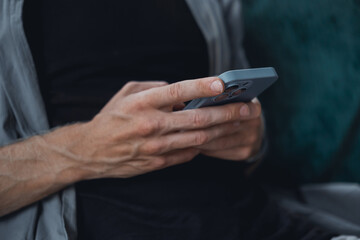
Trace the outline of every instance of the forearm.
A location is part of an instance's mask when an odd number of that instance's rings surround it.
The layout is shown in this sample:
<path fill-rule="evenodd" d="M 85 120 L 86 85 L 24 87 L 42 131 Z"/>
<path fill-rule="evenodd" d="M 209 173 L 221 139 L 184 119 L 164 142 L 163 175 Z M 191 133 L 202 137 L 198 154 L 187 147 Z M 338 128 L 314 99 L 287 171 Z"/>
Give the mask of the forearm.
<path fill-rule="evenodd" d="M 85 177 L 84 172 L 81 167 L 84 163 L 75 159 L 65 156 L 50 146 L 62 146 L 77 134 L 79 134 L 80 128 L 77 124 L 64 127 L 53 132 L 42 136 L 36 136 L 20 142 L 0 148 L 0 216 L 7 214 L 39 200 Z"/>

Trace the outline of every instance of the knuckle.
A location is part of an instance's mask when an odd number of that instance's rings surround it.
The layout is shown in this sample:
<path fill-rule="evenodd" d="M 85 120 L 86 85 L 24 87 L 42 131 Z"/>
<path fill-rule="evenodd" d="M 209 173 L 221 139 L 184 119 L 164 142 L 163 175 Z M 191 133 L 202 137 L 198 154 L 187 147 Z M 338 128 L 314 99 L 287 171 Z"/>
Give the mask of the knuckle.
<path fill-rule="evenodd" d="M 194 126 L 196 127 L 200 127 L 204 126 L 207 121 L 206 117 L 200 113 L 196 112 L 192 115 L 192 120 L 191 120 Z"/>
<path fill-rule="evenodd" d="M 134 81 L 130 81 L 126 83 L 123 88 L 124 91 L 129 91 L 133 89 L 133 88 L 139 84 L 139 82 Z"/>
<path fill-rule="evenodd" d="M 162 135 L 169 131 L 169 130 L 173 124 L 173 121 L 171 121 L 167 120 L 168 114 L 163 114 L 160 112 L 154 119 L 153 127 L 155 132 L 161 135 Z"/>
<path fill-rule="evenodd" d="M 133 101 L 133 98 L 128 96 L 122 100 L 121 105 L 121 111 L 126 113 L 130 113 L 135 112 L 139 110 L 139 105 L 137 101 Z"/>
<path fill-rule="evenodd" d="M 236 115 L 234 109 L 230 108 L 226 111 L 225 116 L 225 120 L 228 121 L 234 120 Z"/>
<path fill-rule="evenodd" d="M 150 155 L 154 155 L 160 152 L 161 151 L 161 147 L 160 144 L 152 142 L 153 143 L 148 143 L 144 148 L 143 150 L 145 154 Z"/>
<path fill-rule="evenodd" d="M 239 160 L 244 160 L 250 157 L 252 152 L 252 149 L 250 148 L 243 148 L 238 152 L 238 156 Z"/>
<path fill-rule="evenodd" d="M 159 131 L 162 127 L 162 125 L 163 125 L 161 120 L 159 120 L 156 118 L 154 118 L 154 119 L 150 121 L 150 125 L 152 126 L 152 131 L 155 132 Z"/>
<path fill-rule="evenodd" d="M 168 89 L 168 92 L 171 98 L 175 99 L 179 99 L 181 95 L 182 87 L 182 85 L 178 83 L 173 83 L 175 84 L 170 85 Z"/>
<path fill-rule="evenodd" d="M 250 144 L 253 144 L 257 142 L 258 138 L 259 137 L 255 134 L 251 134 L 248 138 L 249 138 L 248 141 Z"/>
<path fill-rule="evenodd" d="M 137 127 L 138 127 L 139 134 L 142 136 L 147 136 L 152 134 L 159 130 L 160 123 L 159 122 L 155 120 L 146 119 L 142 121 L 141 121 Z"/>
<path fill-rule="evenodd" d="M 149 107 L 148 102 L 148 96 L 144 95 L 143 95 L 140 93 L 135 93 L 128 99 L 128 103 L 133 109 L 138 111 L 146 109 Z"/>
<path fill-rule="evenodd" d="M 166 167 L 167 163 L 166 158 L 164 157 L 156 157 L 158 158 L 153 159 L 152 163 L 152 167 L 155 169 L 162 169 L 162 168 Z"/>
<path fill-rule="evenodd" d="M 179 162 L 180 163 L 185 163 L 191 161 L 194 157 L 195 156 L 187 155 L 185 156 L 183 156 Z"/>
<path fill-rule="evenodd" d="M 130 81 L 126 83 L 125 86 L 126 87 L 130 87 L 135 86 L 139 84 L 139 82 L 135 81 Z"/>
<path fill-rule="evenodd" d="M 128 95 L 123 99 L 121 101 L 121 110 L 126 112 L 129 113 L 137 112 L 138 111 L 143 110 L 144 105 L 142 100 L 139 98 L 134 98 L 136 97 L 132 95 Z"/>
<path fill-rule="evenodd" d="M 200 153 L 200 150 L 198 149 L 188 149 L 187 156 L 188 154 L 188 159 L 190 160 L 194 158 L 194 157 Z"/>
<path fill-rule="evenodd" d="M 148 107 L 147 102 L 141 99 L 142 100 L 140 100 L 133 104 L 128 105 L 131 106 L 132 110 L 133 111 L 137 111 L 135 112 L 141 111 L 147 108 Z"/>
<path fill-rule="evenodd" d="M 202 145 L 208 142 L 209 138 L 207 134 L 206 135 L 205 131 L 199 131 L 199 132 L 195 134 L 194 140 L 194 144 L 198 146 L 201 145 Z"/>

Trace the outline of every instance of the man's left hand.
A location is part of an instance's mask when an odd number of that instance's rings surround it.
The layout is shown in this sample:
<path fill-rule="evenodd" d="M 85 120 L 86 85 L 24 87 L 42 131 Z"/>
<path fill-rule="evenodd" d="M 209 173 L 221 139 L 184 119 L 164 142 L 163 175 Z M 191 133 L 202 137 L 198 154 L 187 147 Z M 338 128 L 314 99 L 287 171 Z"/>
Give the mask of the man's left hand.
<path fill-rule="evenodd" d="M 261 116 L 261 105 L 257 98 L 248 103 L 244 103 L 240 110 L 241 116 L 237 121 L 214 126 L 210 128 L 218 128 L 219 131 L 229 132 L 230 129 L 231 134 L 220 136 L 210 142 L 198 147 L 201 151 L 202 154 L 209 156 L 227 160 L 233 160 L 238 161 L 245 160 L 255 155 L 260 149 L 262 143 L 264 128 L 263 120 Z"/>

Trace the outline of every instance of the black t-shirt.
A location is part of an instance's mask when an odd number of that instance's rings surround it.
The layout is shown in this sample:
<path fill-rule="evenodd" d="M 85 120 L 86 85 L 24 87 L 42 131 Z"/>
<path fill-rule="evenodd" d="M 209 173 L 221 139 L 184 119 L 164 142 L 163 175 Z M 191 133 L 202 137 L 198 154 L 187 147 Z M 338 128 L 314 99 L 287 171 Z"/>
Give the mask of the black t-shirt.
<path fill-rule="evenodd" d="M 193 78 L 208 76 L 208 59 L 205 41 L 190 12 L 183 0 L 169 1 L 149 0 L 136 1 L 90 0 L 54 0 L 50 1 L 34 0 L 27 0 L 25 4 L 24 21 L 26 33 L 30 44 L 39 76 L 41 89 L 47 104 L 47 111 L 51 125 L 55 126 L 75 121 L 90 120 L 113 95 L 128 81 L 165 80 L 171 82 Z"/>
<path fill-rule="evenodd" d="M 209 62 L 204 38 L 184 0 L 147 0 L 125 1 L 103 0 L 26 0 L 23 14 L 25 31 L 34 59 L 50 125 L 56 126 L 77 121 L 89 121 L 127 81 L 165 80 L 171 83 L 181 80 L 208 76 Z M 244 179 L 242 163 L 199 156 L 191 162 L 128 179 L 102 179 L 77 183 L 78 227 L 81 239 L 237 239 L 248 234 L 256 218 L 264 208 L 267 201 L 264 193 Z"/>

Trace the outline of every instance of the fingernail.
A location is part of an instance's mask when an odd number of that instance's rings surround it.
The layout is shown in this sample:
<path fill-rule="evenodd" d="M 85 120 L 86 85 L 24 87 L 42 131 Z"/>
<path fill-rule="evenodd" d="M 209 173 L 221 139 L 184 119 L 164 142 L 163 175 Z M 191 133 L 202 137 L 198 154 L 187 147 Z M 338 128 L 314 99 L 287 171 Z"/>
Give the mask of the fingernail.
<path fill-rule="evenodd" d="M 240 115 L 243 116 L 249 116 L 250 112 L 250 110 L 247 104 L 244 104 L 240 109 Z"/>
<path fill-rule="evenodd" d="M 210 86 L 211 90 L 215 92 L 219 93 L 223 92 L 223 85 L 221 81 L 219 80 L 212 82 Z"/>

